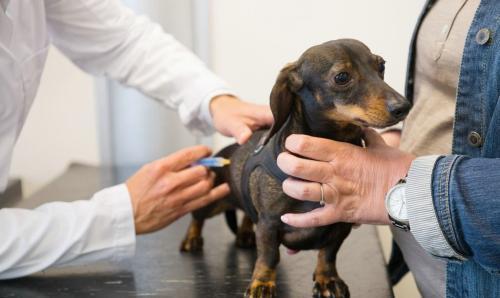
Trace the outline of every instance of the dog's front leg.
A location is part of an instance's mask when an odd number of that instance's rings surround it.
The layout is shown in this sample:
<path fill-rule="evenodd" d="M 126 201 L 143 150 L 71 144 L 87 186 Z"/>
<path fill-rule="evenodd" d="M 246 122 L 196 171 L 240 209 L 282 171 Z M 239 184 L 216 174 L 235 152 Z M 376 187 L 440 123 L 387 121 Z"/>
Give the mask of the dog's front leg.
<path fill-rule="evenodd" d="M 251 283 L 246 291 L 245 297 L 250 298 L 276 297 L 276 267 L 279 261 L 279 244 L 277 222 L 261 218 L 256 226 L 257 260 L 254 269 Z"/>
<path fill-rule="evenodd" d="M 317 265 L 313 277 L 314 284 L 313 289 L 313 298 L 346 298 L 350 297 L 349 289 L 343 280 L 339 276 L 336 266 L 336 258 L 341 245 L 350 232 L 351 228 L 350 224 L 339 224 L 337 227 L 337 235 L 329 245 L 319 251 L 318 256 Z"/>
<path fill-rule="evenodd" d="M 320 249 L 317 265 L 313 278 L 314 282 L 313 293 L 313 298 L 345 298 L 349 297 L 349 291 L 347 286 L 339 276 L 336 268 L 335 259 L 336 251 L 330 248 Z"/>

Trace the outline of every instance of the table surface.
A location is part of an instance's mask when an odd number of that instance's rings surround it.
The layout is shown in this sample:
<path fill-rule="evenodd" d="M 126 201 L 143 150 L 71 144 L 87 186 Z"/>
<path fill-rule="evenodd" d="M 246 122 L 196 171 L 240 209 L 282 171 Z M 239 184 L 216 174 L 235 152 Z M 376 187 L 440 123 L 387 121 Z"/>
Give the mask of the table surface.
<path fill-rule="evenodd" d="M 234 236 L 227 227 L 222 215 L 208 220 L 203 232 L 205 241 L 203 253 L 197 255 L 181 254 L 178 248 L 189 222 L 190 216 L 186 216 L 162 231 L 137 237 L 136 255 L 133 259 L 119 263 L 102 262 L 83 266 L 52 269 L 23 278 L 12 280 L 0 281 L 0 297 L 135 297 L 139 296 L 158 297 L 242 297 L 250 279 L 256 254 L 254 250 L 237 249 L 234 244 Z M 365 225 L 353 231 L 343 245 L 339 253 L 338 262 L 339 273 L 349 286 L 352 297 L 392 297 L 381 249 L 375 227 Z M 15 207 L 32 208 L 50 200 L 69 201 L 89 198 L 95 191 L 120 182 L 132 172 L 134 168 L 100 168 L 74 164 L 60 177 L 33 196 L 18 203 Z M 311 297 L 312 289 L 312 275 L 316 261 L 316 251 L 305 251 L 293 256 L 287 255 L 281 246 L 281 260 L 277 272 L 277 289 L 279 297 Z"/>

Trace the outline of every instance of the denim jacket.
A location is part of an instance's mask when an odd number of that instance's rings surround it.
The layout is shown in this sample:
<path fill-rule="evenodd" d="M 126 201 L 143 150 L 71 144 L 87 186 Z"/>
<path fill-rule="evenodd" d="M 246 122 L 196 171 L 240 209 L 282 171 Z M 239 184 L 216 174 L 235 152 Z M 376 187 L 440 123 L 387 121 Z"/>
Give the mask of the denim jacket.
<path fill-rule="evenodd" d="M 482 0 L 476 12 L 468 32 L 463 53 L 457 92 L 452 154 L 448 156 L 426 156 L 418 158 L 413 162 L 409 172 L 406 194 L 411 231 L 421 246 L 432 255 L 447 259 L 446 297 L 500 297 L 500 86 L 500 0 Z M 411 101 L 413 97 L 413 80 L 416 38 L 421 22 L 436 1 L 432 0 L 427 2 L 415 31 L 410 52 L 407 78 L 406 95 Z"/>

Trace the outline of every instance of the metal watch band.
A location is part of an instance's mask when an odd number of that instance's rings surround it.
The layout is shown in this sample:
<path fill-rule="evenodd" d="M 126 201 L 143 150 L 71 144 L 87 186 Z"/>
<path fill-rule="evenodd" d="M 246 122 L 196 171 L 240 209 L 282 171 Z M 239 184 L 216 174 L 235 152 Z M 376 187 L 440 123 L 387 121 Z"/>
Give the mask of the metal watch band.
<path fill-rule="evenodd" d="M 407 232 L 408 231 L 410 230 L 410 226 L 409 223 L 406 223 L 398 221 L 393 218 L 388 214 L 389 220 L 390 220 L 392 225 Z"/>

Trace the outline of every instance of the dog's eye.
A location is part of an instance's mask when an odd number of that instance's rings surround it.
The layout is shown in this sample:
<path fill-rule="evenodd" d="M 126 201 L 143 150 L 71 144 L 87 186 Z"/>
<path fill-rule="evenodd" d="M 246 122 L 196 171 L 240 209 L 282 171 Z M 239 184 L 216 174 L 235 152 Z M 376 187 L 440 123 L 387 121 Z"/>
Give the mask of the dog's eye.
<path fill-rule="evenodd" d="M 337 74 L 334 79 L 336 84 L 343 85 L 349 82 L 350 77 L 348 73 L 346 72 L 341 72 Z"/>
<path fill-rule="evenodd" d="M 385 61 L 383 61 L 379 63 L 378 69 L 379 73 L 384 74 L 385 70 Z"/>

